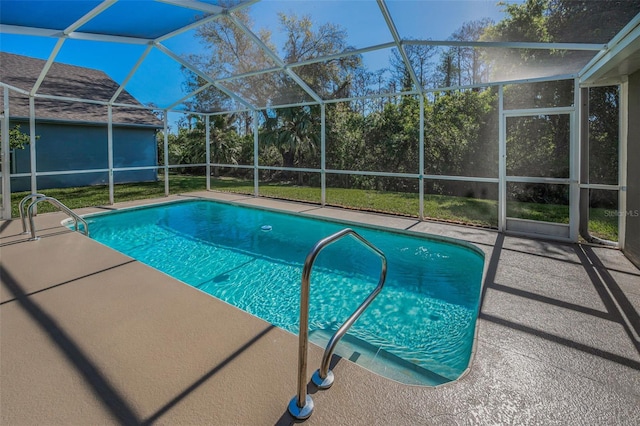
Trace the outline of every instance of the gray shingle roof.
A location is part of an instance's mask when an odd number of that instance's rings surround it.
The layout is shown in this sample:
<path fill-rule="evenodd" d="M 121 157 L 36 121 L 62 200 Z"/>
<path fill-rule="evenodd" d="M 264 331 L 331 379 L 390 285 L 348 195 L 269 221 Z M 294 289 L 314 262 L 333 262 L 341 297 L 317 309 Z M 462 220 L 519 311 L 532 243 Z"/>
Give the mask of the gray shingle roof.
<path fill-rule="evenodd" d="M 83 67 L 54 62 L 38 91 L 38 94 L 51 95 L 90 100 L 109 101 L 120 85 L 102 71 Z M 107 106 L 92 104 L 35 98 L 36 118 L 77 122 L 107 123 Z M 4 52 L 0 52 L 0 82 L 28 91 L 34 86 L 46 62 L 43 60 Z M 113 123 L 162 127 L 161 121 L 148 110 L 133 108 L 113 107 Z M 29 117 L 29 98 L 15 92 L 10 92 L 10 117 Z M 125 90 L 117 98 L 118 103 L 141 105 L 138 101 Z"/>

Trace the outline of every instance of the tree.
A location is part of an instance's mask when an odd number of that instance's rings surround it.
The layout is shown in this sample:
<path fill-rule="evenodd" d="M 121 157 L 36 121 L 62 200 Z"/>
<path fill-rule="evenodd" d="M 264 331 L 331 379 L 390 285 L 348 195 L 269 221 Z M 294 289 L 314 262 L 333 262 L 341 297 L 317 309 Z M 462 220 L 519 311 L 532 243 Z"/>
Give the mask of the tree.
<path fill-rule="evenodd" d="M 587 0 L 528 0 L 522 4 L 503 5 L 509 16 L 486 30 L 482 38 L 488 40 L 545 42 L 575 42 L 604 43 L 609 41 L 628 21 L 640 11 L 640 0 L 591 1 Z M 567 114 L 552 115 L 524 118 L 512 122 L 508 130 L 507 143 L 520 148 L 507 155 L 508 167 L 512 173 L 542 176 L 567 177 L 569 148 Z M 590 102 L 590 125 L 592 132 L 593 153 L 598 153 L 598 160 L 592 163 L 591 177 L 602 182 L 617 182 L 617 104 L 616 87 L 592 90 L 593 97 Z M 493 54 L 493 71 L 504 77 L 510 75 L 529 76 L 521 73 L 552 66 L 557 70 L 576 71 L 592 57 L 593 53 L 578 51 L 539 51 L 521 48 L 518 52 L 503 50 L 498 54 Z M 566 106 L 573 105 L 574 85 L 570 82 L 549 82 L 521 85 L 513 85 L 505 89 L 505 109 Z"/>
<path fill-rule="evenodd" d="M 484 176 L 497 177 L 497 164 L 496 145 L 495 131 L 489 131 L 489 118 L 494 111 L 495 93 L 490 90 L 486 90 L 479 92 L 467 90 L 463 91 L 451 92 L 446 96 L 441 96 L 425 109 L 425 167 L 428 174 Z"/>
<path fill-rule="evenodd" d="M 454 51 L 452 52 L 455 56 L 456 67 L 458 71 L 458 85 L 474 85 L 487 80 L 488 68 L 481 59 L 481 53 L 479 49 L 471 47 L 455 47 Z M 493 21 L 489 18 L 485 18 L 480 20 L 466 22 L 453 34 L 451 38 L 456 41 L 478 41 L 489 26 L 493 25 Z"/>
<path fill-rule="evenodd" d="M 365 138 L 371 170 L 388 172 L 407 173 L 416 173 L 419 169 L 417 160 L 419 151 L 419 104 L 417 96 L 404 96 L 399 104 L 387 103 L 382 111 L 371 114 L 365 118 Z M 379 177 L 375 180 L 376 190 L 388 190 L 407 191 L 405 181 L 395 178 Z"/>
<path fill-rule="evenodd" d="M 292 63 L 354 50 L 347 43 L 347 33 L 345 29 L 337 24 L 327 23 L 319 25 L 314 30 L 314 24 L 310 16 L 306 15 L 301 17 L 279 13 L 280 27 L 286 36 L 286 41 L 283 47 L 283 55 L 285 62 Z M 360 55 L 353 55 L 318 63 L 296 67 L 292 70 L 304 80 L 307 85 L 321 97 L 326 98 L 347 97 L 352 75 L 362 64 Z"/>
<path fill-rule="evenodd" d="M 9 130 L 9 150 L 12 151 L 16 149 L 24 149 L 26 145 L 30 144 L 30 135 L 23 132 L 22 133 L 20 124 L 16 124 L 11 128 Z M 15 162 L 11 154 L 9 157 L 11 163 Z M 16 165 L 12 164 L 10 170 Z M 1 142 L 1 134 L 0 136 L 0 144 Z M 36 139 L 40 138 L 36 135 Z"/>
<path fill-rule="evenodd" d="M 329 104 L 326 108 L 326 164 L 328 169 L 347 170 L 366 170 L 369 159 L 365 139 L 365 114 L 352 107 L 352 102 Z M 363 181 L 369 177 L 343 174 L 327 176 L 327 185 L 349 188 L 365 188 Z"/>
<path fill-rule="evenodd" d="M 561 42 L 607 43 L 636 15 L 640 12 L 640 0 L 612 0 L 604 1 L 582 0 L 550 0 L 549 4 L 548 31 L 554 41 Z"/>
<path fill-rule="evenodd" d="M 169 164 L 176 165 L 201 164 L 206 162 L 205 126 L 201 116 L 197 115 L 185 117 L 178 122 L 178 126 L 177 133 L 170 133 L 168 136 L 168 148 Z M 187 174 L 196 173 L 202 173 L 205 167 L 199 166 L 197 167 L 187 167 L 176 169 L 181 173 Z M 163 155 L 164 143 L 164 134 L 159 132 L 157 138 L 159 150 L 159 155 Z"/>
<path fill-rule="evenodd" d="M 285 72 L 272 72 L 255 76 L 226 80 L 224 85 L 256 106 L 276 106 L 272 110 L 261 109 L 261 122 L 263 127 L 261 135 L 267 147 L 275 147 L 282 157 L 282 164 L 288 167 L 301 166 L 313 158 L 319 135 L 319 115 L 316 108 L 307 107 L 277 108 L 277 105 L 294 103 L 309 97 L 297 83 Z M 271 68 L 276 65 L 274 60 L 237 25 L 230 18 L 223 17 L 199 27 L 198 36 L 207 48 L 207 53 L 190 59 L 213 77 L 240 75 L 254 70 Z M 288 15 L 279 13 L 280 28 L 285 37 L 281 56 L 285 62 L 292 63 L 342 52 L 349 50 L 346 31 L 342 27 L 330 23 L 317 25 L 307 16 Z M 292 68 L 294 72 L 313 90 L 321 96 L 327 98 L 348 96 L 353 73 L 361 67 L 361 56 L 353 56 Z M 211 88 L 196 95 L 196 104 L 210 108 L 222 106 L 225 95 Z M 276 49 L 271 40 L 271 32 L 261 30 L 257 34 L 263 45 L 276 54 Z M 235 18 L 250 30 L 254 24 L 245 9 L 234 13 Z M 191 76 L 187 81 L 188 88 L 193 91 L 205 83 L 198 77 Z"/>
<path fill-rule="evenodd" d="M 10 149 L 24 149 L 24 147 L 30 143 L 30 138 L 29 134 L 27 134 L 21 131 L 21 127 L 18 123 L 12 128 L 10 128 L 9 133 L 9 145 Z M 36 139 L 39 137 L 37 135 Z"/>
<path fill-rule="evenodd" d="M 438 82 L 441 86 L 446 87 L 451 87 L 458 78 L 460 71 L 456 66 L 455 55 L 455 51 L 451 48 L 444 52 L 441 58 L 441 62 L 437 69 Z"/>
<path fill-rule="evenodd" d="M 433 73 L 433 66 L 432 59 L 436 51 L 435 46 L 428 45 L 408 44 L 403 46 L 410 65 L 413 69 L 419 84 L 423 87 L 427 87 L 431 81 L 431 76 Z M 391 75 L 396 83 L 396 87 L 399 87 L 403 90 L 412 90 L 414 85 L 409 72 L 400 52 L 394 48 L 389 59 Z"/>
<path fill-rule="evenodd" d="M 506 18 L 485 30 L 482 38 L 485 40 L 497 41 L 542 42 L 548 42 L 552 41 L 548 31 L 547 20 L 547 13 L 549 5 L 549 0 L 528 0 L 524 3 L 508 3 L 500 2 L 499 5 L 503 6 L 504 12 L 508 14 Z M 525 50 L 525 54 L 530 53 Z"/>
<path fill-rule="evenodd" d="M 198 27 L 196 35 L 205 49 L 206 53 L 188 56 L 188 60 L 212 78 L 219 78 L 242 74 L 275 66 L 273 60 L 269 58 L 265 51 L 257 44 L 238 26 L 228 17 L 221 17 Z M 271 94 L 270 89 L 273 85 L 273 76 L 266 74 L 260 76 L 262 83 L 268 84 L 255 84 L 255 78 L 240 79 L 226 82 L 230 89 L 241 96 L 250 94 L 255 99 L 263 101 L 270 98 Z M 235 103 L 229 96 L 214 87 L 211 87 L 196 95 L 191 102 L 194 109 L 199 111 L 228 110 L 234 109 Z M 185 92 L 190 93 L 203 86 L 206 82 L 200 77 L 185 68 Z M 245 26 L 251 28 L 254 24 L 246 9 L 234 12 L 234 17 Z M 262 31 L 258 33 L 259 39 L 269 48 L 274 49 L 271 40 L 271 34 L 267 31 Z"/>
<path fill-rule="evenodd" d="M 370 100 L 366 97 L 372 94 L 371 86 L 375 83 L 376 74 L 368 71 L 362 66 L 353 73 L 349 86 L 349 95 L 358 99 L 351 101 L 354 110 L 356 110 L 363 114 L 367 113 L 370 108 Z"/>
<path fill-rule="evenodd" d="M 267 146 L 275 146 L 282 155 L 284 167 L 305 167 L 305 159 L 308 160 L 316 153 L 320 138 L 320 128 L 318 107 L 301 106 L 295 107 L 280 108 L 275 115 L 270 117 L 266 120 L 261 138 Z"/>
<path fill-rule="evenodd" d="M 229 114 L 225 115 L 215 115 L 210 117 L 210 150 L 211 162 L 215 164 L 231 164 L 235 165 L 243 161 L 249 164 L 250 158 L 243 158 L 243 147 L 246 146 L 247 141 L 251 143 L 251 148 L 253 148 L 252 141 L 240 136 L 234 125 L 237 121 L 235 114 Z M 212 172 L 213 176 L 219 177 L 219 166 L 214 165 Z"/>
<path fill-rule="evenodd" d="M 481 38 L 484 41 L 527 42 L 549 42 L 553 41 L 549 33 L 547 24 L 549 0 L 528 0 L 523 4 L 509 4 L 501 3 L 508 17 L 485 30 Z M 520 79 L 537 76 L 547 63 L 555 59 L 557 66 L 567 65 L 557 61 L 560 52 L 532 49 L 502 49 L 484 49 L 483 54 L 483 60 L 490 65 L 493 78 L 499 80 Z"/>
<path fill-rule="evenodd" d="M 528 0 L 521 4 L 510 4 L 500 3 L 509 16 L 486 30 L 482 36 L 482 40 L 495 41 L 606 43 L 634 16 L 640 11 L 640 0 L 620 0 L 604 1 L 582 0 Z M 568 73 L 578 71 L 594 54 L 583 51 L 546 50 L 535 49 L 493 49 L 484 53 L 485 60 L 492 63 L 494 78 L 503 79 L 510 77 L 526 78 L 539 75 L 542 70 L 552 67 L 558 74 L 564 71 Z"/>

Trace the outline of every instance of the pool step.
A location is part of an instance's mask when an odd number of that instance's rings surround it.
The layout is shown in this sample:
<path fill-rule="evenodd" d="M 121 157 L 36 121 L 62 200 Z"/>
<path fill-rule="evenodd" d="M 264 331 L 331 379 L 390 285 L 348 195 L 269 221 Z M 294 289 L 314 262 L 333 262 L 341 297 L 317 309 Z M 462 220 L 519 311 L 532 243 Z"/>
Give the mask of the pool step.
<path fill-rule="evenodd" d="M 409 384 L 434 386 L 449 382 L 452 380 L 432 371 L 414 364 L 359 338 L 346 334 L 340 341 L 336 348 L 334 353 L 359 365 L 375 373 L 402 383 Z M 318 329 L 310 332 L 309 337 L 310 341 L 324 348 L 333 334 L 331 330 Z"/>

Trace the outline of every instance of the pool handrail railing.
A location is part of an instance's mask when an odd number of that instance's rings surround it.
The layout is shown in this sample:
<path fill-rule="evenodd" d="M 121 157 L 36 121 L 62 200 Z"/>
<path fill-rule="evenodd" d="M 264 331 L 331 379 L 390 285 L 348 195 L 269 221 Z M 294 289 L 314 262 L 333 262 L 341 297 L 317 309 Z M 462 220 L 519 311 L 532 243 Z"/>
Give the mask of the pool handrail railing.
<path fill-rule="evenodd" d="M 314 407 L 313 401 L 306 391 L 307 384 L 306 379 L 308 338 L 310 275 L 315 261 L 320 252 L 329 245 L 348 235 L 353 236 L 381 258 L 382 263 L 380 277 L 377 285 L 369 295 L 334 334 L 329 340 L 324 352 L 320 368 L 312 375 L 312 380 L 319 389 L 327 389 L 333 384 L 334 374 L 329 368 L 332 355 L 339 341 L 372 302 L 382 289 L 386 278 L 387 266 L 387 259 L 383 252 L 351 228 L 346 228 L 325 238 L 316 243 L 307 256 L 304 265 L 302 276 L 300 304 L 300 320 L 298 366 L 298 386 L 297 393 L 290 402 L 288 408 L 291 415 L 298 419 L 306 419 L 311 415 Z"/>
<path fill-rule="evenodd" d="M 22 199 L 19 203 L 18 207 L 22 225 L 23 235 L 28 233 L 26 222 L 26 214 L 25 207 L 26 203 L 34 198 L 46 197 L 45 195 L 40 193 L 34 194 L 29 194 Z"/>
<path fill-rule="evenodd" d="M 27 211 L 31 236 L 30 240 L 34 241 L 38 240 L 36 233 L 35 225 L 33 217 L 35 208 L 38 203 L 42 201 L 46 201 L 56 207 L 61 211 L 65 213 L 73 219 L 74 223 L 74 230 L 77 231 L 79 230 L 78 222 L 81 222 L 83 226 L 83 232 L 87 237 L 89 234 L 88 223 L 81 217 L 75 213 L 60 201 L 53 197 L 46 196 L 42 194 L 33 194 L 24 198 L 21 202 L 27 199 L 36 198 L 29 205 Z M 23 229 L 26 233 L 26 227 L 23 219 Z M 21 218 L 23 218 L 24 212 L 23 213 L 24 207 L 21 211 Z"/>

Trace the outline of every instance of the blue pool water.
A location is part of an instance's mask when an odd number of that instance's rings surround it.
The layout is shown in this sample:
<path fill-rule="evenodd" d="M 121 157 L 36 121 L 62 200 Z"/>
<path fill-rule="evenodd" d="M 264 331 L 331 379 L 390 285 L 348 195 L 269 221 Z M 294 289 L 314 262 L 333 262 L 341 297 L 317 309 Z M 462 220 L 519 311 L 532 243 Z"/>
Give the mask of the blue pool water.
<path fill-rule="evenodd" d="M 92 238 L 203 291 L 293 333 L 298 333 L 301 274 L 303 263 L 309 251 L 318 240 L 345 228 L 344 224 L 210 201 L 189 201 L 101 214 L 87 217 Z M 456 380 L 469 365 L 477 315 L 484 258 L 478 251 L 465 246 L 409 235 L 367 228 L 351 227 L 387 254 L 388 263 L 387 281 L 382 291 L 338 346 L 336 353 L 380 374 L 405 383 L 433 385 Z M 330 336 L 376 286 L 380 270 L 380 259 L 350 236 L 324 248 L 318 257 L 311 275 L 310 339 L 324 347 Z"/>

